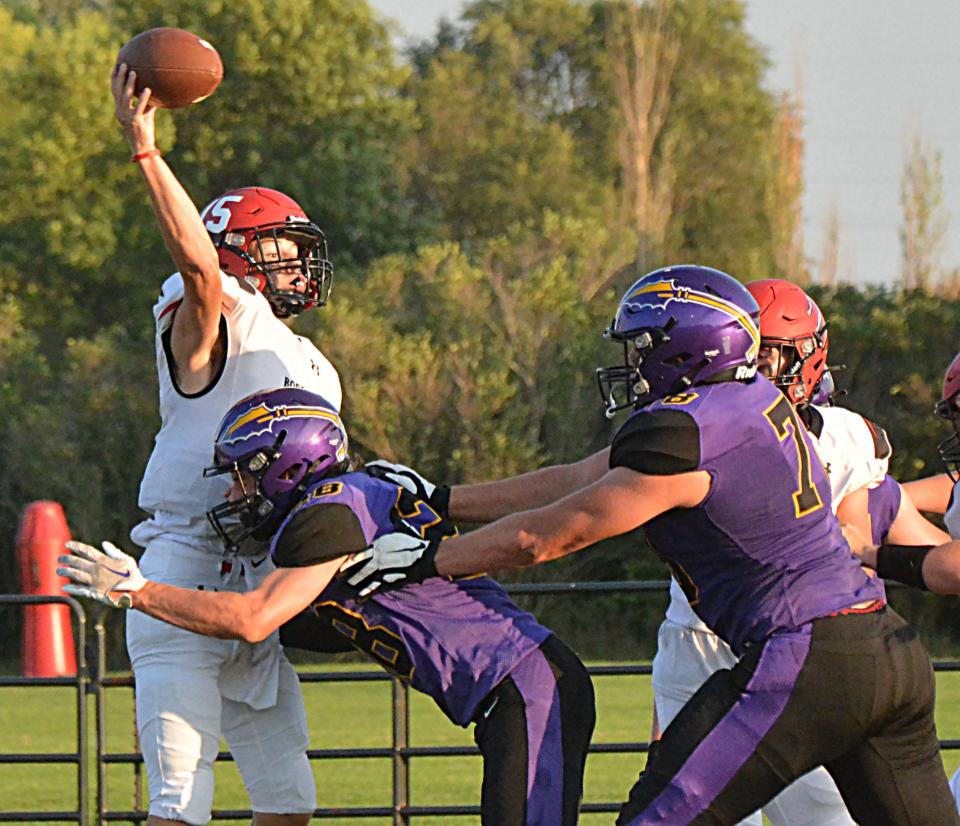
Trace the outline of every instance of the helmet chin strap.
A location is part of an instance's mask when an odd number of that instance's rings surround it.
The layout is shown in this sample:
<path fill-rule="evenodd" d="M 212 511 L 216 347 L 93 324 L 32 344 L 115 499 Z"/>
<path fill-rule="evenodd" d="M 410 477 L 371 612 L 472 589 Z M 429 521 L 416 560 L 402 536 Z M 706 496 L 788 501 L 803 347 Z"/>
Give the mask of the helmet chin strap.
<path fill-rule="evenodd" d="M 685 374 L 678 379 L 667 395 L 673 395 L 681 392 L 692 386 L 700 372 L 712 363 L 712 358 L 704 354 L 704 357 Z"/>

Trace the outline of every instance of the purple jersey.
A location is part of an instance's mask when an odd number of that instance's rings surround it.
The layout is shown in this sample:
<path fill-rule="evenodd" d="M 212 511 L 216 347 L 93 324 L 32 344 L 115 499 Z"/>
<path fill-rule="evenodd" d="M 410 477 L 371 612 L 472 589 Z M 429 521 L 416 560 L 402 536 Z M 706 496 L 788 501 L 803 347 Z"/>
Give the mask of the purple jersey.
<path fill-rule="evenodd" d="M 892 476 L 886 475 L 881 483 L 875 487 L 868 489 L 868 510 L 872 541 L 874 545 L 882 544 L 899 511 L 902 498 L 902 491 L 900 486 Z"/>
<path fill-rule="evenodd" d="M 648 522 L 644 529 L 655 552 L 669 564 L 698 615 L 740 654 L 748 642 L 759 642 L 778 631 L 798 628 L 808 621 L 884 596 L 881 589 L 852 556 L 830 507 L 830 486 L 808 435 L 785 396 L 768 380 L 758 377 L 748 382 L 728 381 L 698 386 L 689 392 L 668 397 L 634 413 L 613 439 L 610 463 L 650 474 L 669 474 L 703 469 L 711 475 L 711 489 L 702 503 L 693 509 L 673 509 Z"/>
<path fill-rule="evenodd" d="M 359 600 L 355 589 L 336 579 L 316 598 L 312 609 L 354 645 L 415 688 L 431 696 L 453 722 L 465 726 L 471 722 L 481 701 L 552 633 L 515 605 L 499 584 L 485 576 L 452 580 L 439 577 Z M 355 518 L 354 523 L 365 546 L 384 534 L 401 531 L 440 540 L 457 534 L 455 526 L 397 485 L 357 471 L 315 484 L 285 520 L 270 546 L 277 565 L 298 564 L 277 551 L 284 542 L 284 533 L 295 522 L 342 519 L 345 505 Z M 313 560 L 303 559 L 299 564 L 312 564 Z"/>

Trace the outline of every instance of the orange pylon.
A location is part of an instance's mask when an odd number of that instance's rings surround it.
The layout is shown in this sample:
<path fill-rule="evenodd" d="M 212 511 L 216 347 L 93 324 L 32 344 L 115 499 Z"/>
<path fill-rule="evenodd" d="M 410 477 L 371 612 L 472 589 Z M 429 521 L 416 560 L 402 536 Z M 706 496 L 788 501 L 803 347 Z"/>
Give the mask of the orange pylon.
<path fill-rule="evenodd" d="M 59 503 L 50 501 L 36 501 L 26 507 L 21 518 L 16 544 L 21 573 L 22 593 L 29 595 L 63 595 L 62 586 L 68 580 L 56 574 L 57 558 L 65 552 L 64 543 L 71 538 L 63 510 Z M 25 606 L 22 669 L 22 675 L 28 677 L 52 677 L 77 675 L 70 610 L 66 605 L 46 604 Z"/>

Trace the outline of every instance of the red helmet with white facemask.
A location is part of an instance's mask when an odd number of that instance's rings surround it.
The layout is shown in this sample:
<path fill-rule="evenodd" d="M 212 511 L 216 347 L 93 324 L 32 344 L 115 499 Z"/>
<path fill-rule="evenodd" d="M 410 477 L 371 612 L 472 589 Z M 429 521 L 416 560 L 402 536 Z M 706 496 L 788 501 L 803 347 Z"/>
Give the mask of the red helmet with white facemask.
<path fill-rule="evenodd" d="M 310 221 L 303 209 L 292 199 L 278 191 L 262 187 L 245 187 L 223 193 L 204 208 L 201 218 L 217 249 L 220 266 L 223 271 L 249 283 L 265 295 L 277 317 L 284 318 L 324 304 L 328 297 L 333 279 L 333 266 L 329 259 L 325 237 L 319 227 Z M 298 289 L 280 286 L 278 273 L 296 271 L 305 286 Z"/>

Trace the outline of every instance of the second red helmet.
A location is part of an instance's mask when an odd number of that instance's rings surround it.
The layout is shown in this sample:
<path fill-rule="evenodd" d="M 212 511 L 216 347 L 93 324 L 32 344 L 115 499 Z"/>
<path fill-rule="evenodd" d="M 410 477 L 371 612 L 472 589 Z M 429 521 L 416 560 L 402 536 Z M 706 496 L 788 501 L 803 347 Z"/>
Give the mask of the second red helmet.
<path fill-rule="evenodd" d="M 794 405 L 810 403 L 827 367 L 828 341 L 827 324 L 818 306 L 804 290 L 792 282 L 782 279 L 766 279 L 751 282 L 745 285 L 760 307 L 761 348 L 776 348 L 779 353 L 779 364 L 771 380 L 783 390 Z"/>

